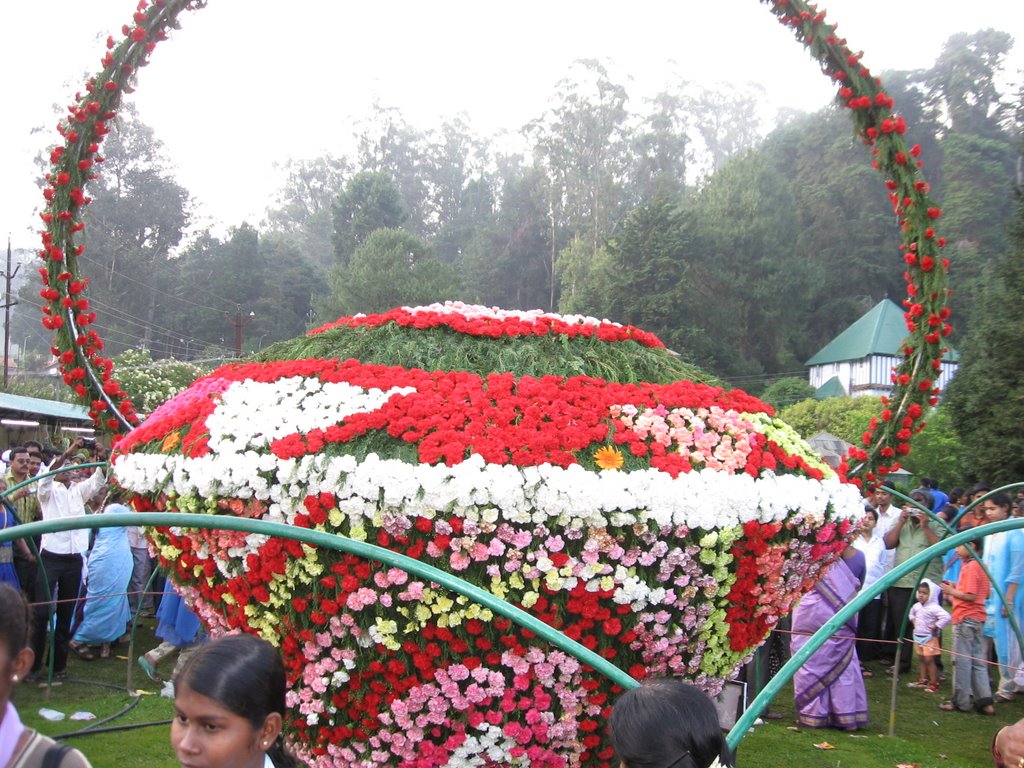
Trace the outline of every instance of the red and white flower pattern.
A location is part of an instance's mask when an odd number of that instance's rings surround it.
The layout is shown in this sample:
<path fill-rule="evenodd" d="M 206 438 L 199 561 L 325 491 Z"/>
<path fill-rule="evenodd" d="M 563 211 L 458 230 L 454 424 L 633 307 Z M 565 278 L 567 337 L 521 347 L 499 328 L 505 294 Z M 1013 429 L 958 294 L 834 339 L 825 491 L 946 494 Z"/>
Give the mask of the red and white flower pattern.
<path fill-rule="evenodd" d="M 137 493 L 140 508 L 243 515 L 323 530 L 388 547 L 456 574 L 537 616 L 635 675 L 680 674 L 714 692 L 835 555 L 861 507 L 859 491 L 821 461 L 755 397 L 702 384 L 619 384 L 592 378 L 426 371 L 329 358 L 225 365 L 161 407 L 118 444 L 115 468 L 119 482 Z M 257 632 L 281 647 L 289 671 L 292 739 L 313 765 L 613 765 L 604 725 L 617 688 L 569 656 L 467 599 L 383 565 L 262 535 L 168 529 L 153 533 L 157 552 L 209 626 Z M 534 319 L 549 329 L 601 327 L 526 313 L 499 314 L 449 305 L 443 326 L 454 332 L 522 329 Z M 593 456 L 601 449 L 623 453 L 622 468 L 600 470 Z M 402 311 L 401 317 L 438 318 L 436 309 Z"/>

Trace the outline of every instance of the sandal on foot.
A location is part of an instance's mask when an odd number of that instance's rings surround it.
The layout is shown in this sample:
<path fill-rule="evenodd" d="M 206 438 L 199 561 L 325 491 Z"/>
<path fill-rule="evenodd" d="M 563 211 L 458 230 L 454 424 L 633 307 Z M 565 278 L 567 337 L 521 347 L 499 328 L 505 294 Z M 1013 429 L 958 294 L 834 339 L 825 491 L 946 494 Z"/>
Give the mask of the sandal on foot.
<path fill-rule="evenodd" d="M 73 640 L 69 642 L 68 648 L 80 658 L 86 661 L 91 661 L 95 659 L 95 655 L 90 650 L 87 645 Z"/>
<path fill-rule="evenodd" d="M 985 706 L 977 708 L 977 713 L 986 716 L 995 716 L 997 713 L 995 707 L 990 704 Z"/>
<path fill-rule="evenodd" d="M 924 689 L 928 688 L 930 684 L 928 680 L 924 679 L 920 679 L 916 681 L 908 683 L 907 686 L 908 688 L 917 689 Z"/>
<path fill-rule="evenodd" d="M 955 711 L 960 712 L 964 712 L 968 711 L 959 708 L 955 706 L 954 702 L 950 700 L 946 700 L 938 704 L 938 709 L 951 712 Z M 993 712 L 994 715 L 994 709 Z"/>

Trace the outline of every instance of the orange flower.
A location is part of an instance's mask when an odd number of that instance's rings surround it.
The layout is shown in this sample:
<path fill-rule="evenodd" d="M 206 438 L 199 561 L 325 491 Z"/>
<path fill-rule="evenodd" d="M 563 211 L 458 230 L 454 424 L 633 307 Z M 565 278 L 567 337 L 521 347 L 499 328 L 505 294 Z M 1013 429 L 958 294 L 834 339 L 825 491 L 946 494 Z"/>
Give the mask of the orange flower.
<path fill-rule="evenodd" d="M 180 433 L 175 431 L 170 433 L 163 441 L 161 446 L 161 450 L 163 453 L 167 453 L 173 450 L 180 442 L 181 438 Z"/>
<path fill-rule="evenodd" d="M 594 459 L 599 469 L 604 470 L 617 470 L 622 468 L 624 462 L 621 452 L 615 448 L 609 446 L 605 446 L 594 452 Z"/>

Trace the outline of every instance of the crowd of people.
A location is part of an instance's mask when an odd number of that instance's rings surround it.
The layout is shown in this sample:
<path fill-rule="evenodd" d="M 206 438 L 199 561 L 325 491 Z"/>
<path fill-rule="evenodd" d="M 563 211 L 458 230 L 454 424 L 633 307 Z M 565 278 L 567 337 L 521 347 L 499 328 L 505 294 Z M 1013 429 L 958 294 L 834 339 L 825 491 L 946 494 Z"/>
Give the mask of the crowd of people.
<path fill-rule="evenodd" d="M 861 529 L 841 559 L 834 563 L 793 611 L 791 650 L 795 654 L 813 633 L 840 612 L 856 596 L 868 602 L 805 661 L 793 678 L 798 724 L 854 730 L 867 724 L 864 678 L 874 676 L 870 662 L 879 662 L 888 676 L 910 676 L 915 655 L 918 673 L 907 685 L 930 694 L 940 694 L 948 677 L 943 662 L 943 631 L 948 624 L 952 627 L 950 696 L 936 702 L 940 710 L 997 715 L 996 705 L 1024 694 L 1024 664 L 1018 632 L 1024 623 L 1024 529 L 993 533 L 934 558 L 902 576 L 880 593 L 876 584 L 894 568 L 910 560 L 951 533 L 1024 514 L 1024 490 L 1014 496 L 981 483 L 968 490 L 957 488 L 945 494 L 936 481 L 926 478 L 909 495 L 910 503 L 895 506 L 890 491 L 877 489 L 866 506 Z"/>

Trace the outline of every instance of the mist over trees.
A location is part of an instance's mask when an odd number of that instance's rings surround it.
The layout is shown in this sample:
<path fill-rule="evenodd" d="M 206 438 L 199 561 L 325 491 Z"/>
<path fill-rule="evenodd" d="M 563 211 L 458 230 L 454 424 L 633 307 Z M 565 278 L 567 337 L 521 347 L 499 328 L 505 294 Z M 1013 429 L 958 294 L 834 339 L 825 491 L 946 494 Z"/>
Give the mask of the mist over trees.
<path fill-rule="evenodd" d="M 108 158 L 87 211 L 85 263 L 100 328 L 113 353 L 142 346 L 158 358 L 192 359 L 232 355 L 237 325 L 242 322 L 244 352 L 296 334 L 339 315 L 449 299 L 515 308 L 578 312 L 641 326 L 658 334 L 672 349 L 728 381 L 757 391 L 765 381 L 802 374 L 803 361 L 882 297 L 903 298 L 896 220 L 867 150 L 854 138 L 846 110 L 830 103 L 814 114 L 790 115 L 769 131 L 759 110 L 760 95 L 754 87 L 709 88 L 679 79 L 651 99 L 635 101 L 602 61 L 582 60 L 556 85 L 545 111 L 520 129 L 519 146 L 474 134 L 461 116 L 428 130 L 409 124 L 398 109 L 378 105 L 355 129 L 352 152 L 281 161 L 288 175 L 260 222 L 239 222 L 224 236 L 192 231 L 189 195 L 175 180 L 158 138 L 128 110 L 106 148 Z M 1015 216 L 1014 186 L 1024 114 L 1018 93 L 1002 93 L 1003 62 L 1014 41 L 1006 33 L 986 30 L 952 36 L 931 69 L 882 75 L 922 152 L 926 174 L 946 212 L 941 225 L 953 267 L 955 343 L 981 319 L 966 311 L 990 294 L 989 274 L 1010 248 L 1005 226 Z M 24 290 L 19 311 L 35 312 L 37 287 Z"/>

